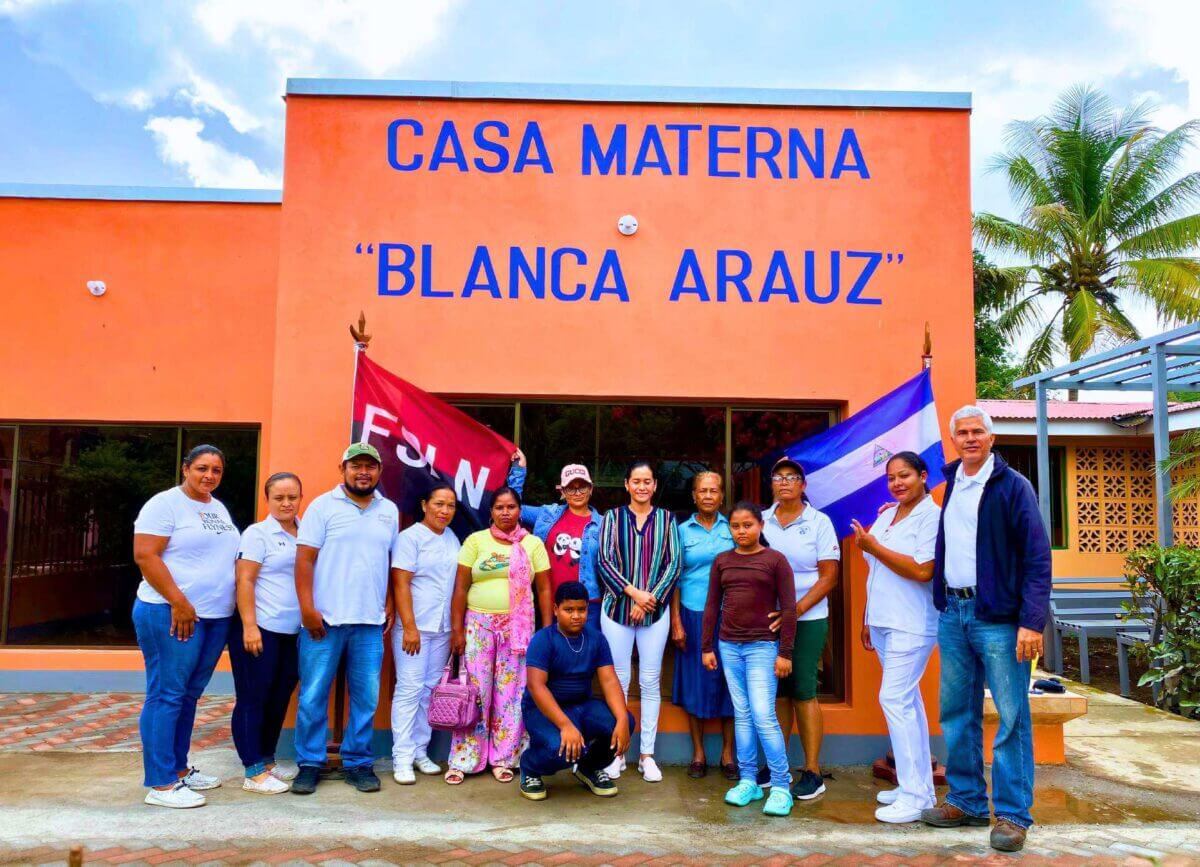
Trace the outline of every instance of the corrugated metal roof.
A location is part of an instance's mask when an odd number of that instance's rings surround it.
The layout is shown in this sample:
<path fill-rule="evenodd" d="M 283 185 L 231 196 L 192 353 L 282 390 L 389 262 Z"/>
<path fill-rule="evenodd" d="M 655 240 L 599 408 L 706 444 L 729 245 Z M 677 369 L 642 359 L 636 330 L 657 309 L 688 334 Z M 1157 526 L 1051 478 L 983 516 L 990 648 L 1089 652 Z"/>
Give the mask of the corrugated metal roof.
<path fill-rule="evenodd" d="M 1152 415 L 1152 404 L 1148 402 L 1103 402 L 1057 401 L 1048 401 L 1048 416 L 1050 420 L 1097 420 L 1123 418 L 1135 415 Z M 980 400 L 977 404 L 995 419 L 1036 420 L 1036 400 Z M 1200 407 L 1200 402 L 1170 403 L 1169 413 Z"/>

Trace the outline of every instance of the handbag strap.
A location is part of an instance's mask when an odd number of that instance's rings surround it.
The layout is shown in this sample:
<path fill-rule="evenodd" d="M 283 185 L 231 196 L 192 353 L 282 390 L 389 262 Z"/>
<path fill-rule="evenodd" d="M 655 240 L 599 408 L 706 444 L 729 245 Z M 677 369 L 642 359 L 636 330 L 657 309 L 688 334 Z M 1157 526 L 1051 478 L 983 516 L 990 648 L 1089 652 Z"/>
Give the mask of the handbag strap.
<path fill-rule="evenodd" d="M 452 674 L 453 658 L 448 660 L 443 672 L 439 685 L 446 685 L 449 681 Z"/>

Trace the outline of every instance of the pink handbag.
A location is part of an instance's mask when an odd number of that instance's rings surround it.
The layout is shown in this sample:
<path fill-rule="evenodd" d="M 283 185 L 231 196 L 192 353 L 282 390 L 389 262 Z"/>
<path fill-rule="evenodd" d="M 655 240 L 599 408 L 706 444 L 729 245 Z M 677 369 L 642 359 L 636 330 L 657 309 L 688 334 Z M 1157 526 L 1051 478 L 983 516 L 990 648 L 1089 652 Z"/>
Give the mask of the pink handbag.
<path fill-rule="evenodd" d="M 471 729 L 477 725 L 481 717 L 479 702 L 478 689 L 468 682 L 465 665 L 459 661 L 459 677 L 455 680 L 451 680 L 452 670 L 455 660 L 451 659 L 446 665 L 440 683 L 433 689 L 429 705 L 428 718 L 430 726 L 434 729 L 453 732 Z"/>

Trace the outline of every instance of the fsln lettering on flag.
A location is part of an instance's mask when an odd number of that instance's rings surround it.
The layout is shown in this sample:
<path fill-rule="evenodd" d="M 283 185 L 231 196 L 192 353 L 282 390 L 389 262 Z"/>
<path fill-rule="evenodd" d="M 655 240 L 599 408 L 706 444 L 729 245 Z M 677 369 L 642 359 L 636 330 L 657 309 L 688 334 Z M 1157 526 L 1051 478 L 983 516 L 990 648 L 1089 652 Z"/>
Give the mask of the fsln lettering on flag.
<path fill-rule="evenodd" d="M 902 451 L 912 451 L 921 455 L 929 468 L 929 485 L 931 489 L 943 481 L 942 469 L 945 461 L 940 430 L 929 371 L 926 370 L 827 431 L 788 446 L 771 456 L 775 458 L 783 454 L 799 462 L 805 469 L 809 502 L 829 516 L 839 534 L 845 536 L 852 532 L 851 521 L 857 520 L 866 527 L 874 522 L 879 506 L 891 499 L 886 482 L 886 464 L 892 455 Z"/>
<path fill-rule="evenodd" d="M 458 410 L 381 367 L 362 354 L 359 359 L 354 398 L 353 432 L 355 440 L 369 442 L 379 450 L 383 465 L 381 491 L 396 502 L 402 513 L 418 519 L 419 503 L 436 484 L 449 484 L 455 491 L 459 502 L 452 528 L 459 538 L 489 525 L 492 492 L 505 484 L 515 444 Z"/>

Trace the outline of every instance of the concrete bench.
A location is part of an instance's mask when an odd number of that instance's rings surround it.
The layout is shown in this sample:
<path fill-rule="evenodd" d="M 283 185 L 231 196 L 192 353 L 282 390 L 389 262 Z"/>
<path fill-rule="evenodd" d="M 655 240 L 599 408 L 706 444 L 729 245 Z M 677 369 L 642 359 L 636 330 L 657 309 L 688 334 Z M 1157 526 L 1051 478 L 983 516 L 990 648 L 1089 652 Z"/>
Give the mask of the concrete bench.
<path fill-rule="evenodd" d="M 1156 614 L 1152 607 L 1145 607 L 1131 617 L 1124 606 L 1131 598 L 1127 589 L 1083 589 L 1079 587 L 1101 583 L 1114 584 L 1117 579 L 1108 578 L 1092 579 L 1055 579 L 1055 586 L 1051 594 L 1051 619 L 1053 670 L 1059 674 L 1063 673 L 1062 639 L 1064 635 L 1076 635 L 1079 643 L 1080 679 L 1083 684 L 1090 684 L 1089 639 L 1093 637 L 1117 638 L 1121 632 L 1148 629 Z M 1077 585 L 1072 587 L 1063 584 Z"/>
<path fill-rule="evenodd" d="M 1063 737 L 1063 725 L 1069 721 L 1085 715 L 1088 710 L 1088 698 L 1070 691 L 1060 694 L 1029 695 L 1031 715 L 1034 731 L 1035 761 L 1039 764 L 1065 764 L 1065 747 Z M 985 727 L 984 743 L 986 760 L 991 761 L 991 746 L 999 719 L 990 691 L 985 689 L 983 722 Z"/>

